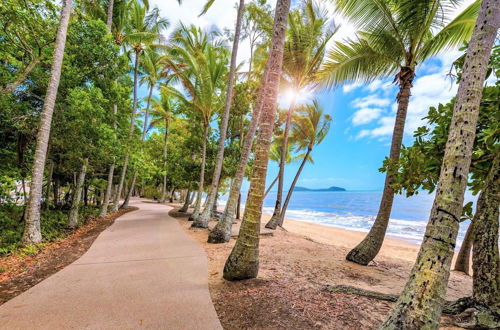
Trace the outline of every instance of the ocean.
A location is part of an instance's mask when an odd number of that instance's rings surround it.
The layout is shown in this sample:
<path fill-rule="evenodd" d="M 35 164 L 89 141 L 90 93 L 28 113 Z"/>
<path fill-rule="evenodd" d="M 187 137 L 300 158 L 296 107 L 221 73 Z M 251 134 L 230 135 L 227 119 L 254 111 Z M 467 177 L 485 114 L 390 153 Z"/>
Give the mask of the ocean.
<path fill-rule="evenodd" d="M 316 192 L 298 191 L 293 193 L 287 212 L 286 217 L 295 220 L 337 227 L 354 231 L 368 232 L 374 222 L 378 209 L 382 192 L 376 191 Z M 422 240 L 435 196 L 424 191 L 418 194 L 408 198 L 403 195 L 396 195 L 394 202 L 390 221 L 387 233 L 390 236 L 418 243 Z M 273 214 L 276 192 L 270 192 L 264 202 L 263 212 Z M 460 245 L 470 222 L 468 220 L 461 223 L 457 243 Z M 466 192 L 465 201 L 476 201 L 476 196 Z M 247 196 L 245 191 L 242 195 L 242 203 L 244 204 Z M 220 203 L 224 204 L 225 196 L 221 196 Z"/>

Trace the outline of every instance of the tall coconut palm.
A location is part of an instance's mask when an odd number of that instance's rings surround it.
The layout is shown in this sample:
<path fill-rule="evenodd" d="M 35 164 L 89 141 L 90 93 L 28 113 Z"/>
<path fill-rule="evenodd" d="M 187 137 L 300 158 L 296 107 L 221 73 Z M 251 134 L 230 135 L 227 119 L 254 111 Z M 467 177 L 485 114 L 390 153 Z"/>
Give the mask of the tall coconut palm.
<path fill-rule="evenodd" d="M 417 64 L 440 52 L 457 46 L 468 40 L 471 35 L 479 4 L 477 0 L 450 22 L 449 16 L 452 8 L 462 1 L 448 0 L 429 0 L 423 1 L 403 0 L 399 1 L 381 0 L 336 0 L 338 10 L 347 17 L 360 29 L 357 39 L 349 39 L 342 43 L 338 42 L 335 47 L 328 55 L 328 60 L 320 74 L 326 85 L 331 86 L 349 81 L 370 81 L 376 78 L 394 76 L 394 80 L 399 86 L 397 97 L 398 104 L 389 156 L 390 162 L 398 162 L 412 86 L 415 75 Z M 383 242 L 390 217 L 394 196 L 394 190 L 391 186 L 391 174 L 387 173 L 384 188 L 377 217 L 370 231 L 362 242 L 347 254 L 348 260 L 364 265 L 368 264 L 377 254 Z"/>
<path fill-rule="evenodd" d="M 464 63 L 462 76 L 459 85 L 448 137 L 446 145 L 437 189 L 430 217 L 418 256 L 407 283 L 387 319 L 381 329 L 434 329 L 438 328 L 449 277 L 452 258 L 453 257 L 469 172 L 483 86 L 487 72 L 490 53 L 500 25 L 500 2 L 493 0 L 483 0 L 481 4 Z"/>
<path fill-rule="evenodd" d="M 282 152 L 281 160 L 279 165 L 278 190 L 273 215 L 270 220 L 266 225 L 266 228 L 275 229 L 281 217 L 282 196 L 283 192 L 285 163 L 289 133 L 291 125 L 292 115 L 296 104 L 296 94 L 305 92 L 315 87 L 319 83 L 317 74 L 324 57 L 327 44 L 335 32 L 328 19 L 328 12 L 315 5 L 312 0 L 309 0 L 304 3 L 304 8 L 290 12 L 289 19 L 289 25 L 283 60 L 283 76 L 286 81 L 287 87 L 291 89 L 293 96 L 287 114 L 283 137 Z"/>
<path fill-rule="evenodd" d="M 40 225 L 40 213 L 43 177 L 49 138 L 50 134 L 53 112 L 59 85 L 69 20 L 71 12 L 72 0 L 64 0 L 61 10 L 60 22 L 57 33 L 51 72 L 40 120 L 40 125 L 38 130 L 36 147 L 31 179 L 29 199 L 25 213 L 25 226 L 23 236 L 23 241 L 25 244 L 38 243 L 42 240 Z"/>
<path fill-rule="evenodd" d="M 152 98 L 152 116 L 153 118 L 150 126 L 155 126 L 159 127 L 163 126 L 165 129 L 165 133 L 163 147 L 163 177 L 162 188 L 161 192 L 160 203 L 164 203 L 166 198 L 167 176 L 166 170 L 167 166 L 167 153 L 169 126 L 170 122 L 172 119 L 172 110 L 174 105 L 173 99 L 164 93 L 162 93 L 160 101 L 156 98 Z"/>
<path fill-rule="evenodd" d="M 262 116 L 259 125 L 260 129 L 257 139 L 255 157 L 250 183 L 250 188 L 246 204 L 245 211 L 238 238 L 224 266 L 223 277 L 228 280 L 237 280 L 257 277 L 259 266 L 259 238 L 263 199 L 268 162 L 269 152 L 275 119 L 283 56 L 284 44 L 286 32 L 288 15 L 290 7 L 290 0 L 278 0 L 276 5 L 272 41 L 262 85 L 257 106 L 261 106 Z"/>
<path fill-rule="evenodd" d="M 165 73 L 161 64 L 162 57 L 156 50 L 150 49 L 145 52 L 142 58 L 141 72 L 142 76 L 140 80 L 141 84 L 146 84 L 149 89 L 148 94 L 146 98 L 146 105 L 144 117 L 144 121 L 142 137 L 143 141 L 145 139 L 148 128 L 149 113 L 151 101 L 153 90 L 160 80 L 165 77 Z"/>
<path fill-rule="evenodd" d="M 261 87 L 257 99 L 257 103 L 252 113 L 252 118 L 249 125 L 247 134 L 245 135 L 243 140 L 240 158 L 235 175 L 232 180 L 229 194 L 223 215 L 219 220 L 216 226 L 211 231 L 208 238 L 208 243 L 221 243 L 228 242 L 230 238 L 232 225 L 240 200 L 240 192 L 253 144 L 255 134 L 260 120 L 262 105 L 262 96 L 264 92 Z M 265 11 L 261 11 L 258 15 L 263 24 L 257 24 L 260 28 L 268 25 L 264 23 L 267 19 Z M 266 63 L 266 67 L 262 76 L 262 81 L 264 81 L 270 68 Z M 255 74 L 254 69 L 250 68 L 249 77 L 253 74 Z M 249 63 L 254 63 L 251 58 Z M 257 37 L 256 41 L 261 37 Z M 252 58 L 254 54 L 252 51 Z"/>
<path fill-rule="evenodd" d="M 154 8 L 151 12 L 147 13 L 147 7 L 134 2 L 128 13 L 129 24 L 125 26 L 123 31 L 116 32 L 115 37 L 123 45 L 129 47 L 134 55 L 134 71 L 133 104 L 130 125 L 129 135 L 132 136 L 135 125 L 135 117 L 137 110 L 137 102 L 138 80 L 140 57 L 141 53 L 149 46 L 153 45 L 161 39 L 161 31 L 168 27 L 168 21 L 160 16 L 158 8 Z M 125 156 L 117 192 L 114 202 L 113 211 L 117 211 L 119 198 L 122 192 L 124 182 L 129 162 L 129 154 L 127 150 Z M 135 188 L 132 184 L 126 197 L 130 197 L 130 192 Z M 122 207 L 126 207 L 130 198 L 126 198 Z"/>
<path fill-rule="evenodd" d="M 200 219 L 201 199 L 203 190 L 206 160 L 206 147 L 212 115 L 221 108 L 223 96 L 221 90 L 226 72 L 227 54 L 226 49 L 219 45 L 206 34 L 194 26 L 188 27 L 181 25 L 180 29 L 174 33 L 173 44 L 170 56 L 165 57 L 165 63 L 175 73 L 177 78 L 181 83 L 187 95 L 171 86 L 162 86 L 162 89 L 170 95 L 175 97 L 192 109 L 201 117 L 202 133 L 202 144 L 200 178 L 195 208 L 192 215 L 193 227 L 207 228 L 208 224 Z"/>
<path fill-rule="evenodd" d="M 227 130 L 228 125 L 233 92 L 233 87 L 236 71 L 236 64 L 238 48 L 240 37 L 243 13 L 244 11 L 244 0 L 240 0 L 237 13 L 237 17 L 230 64 L 229 74 L 227 86 L 225 103 L 223 113 L 219 134 L 219 143 L 218 148 L 212 181 L 212 185 L 208 195 L 206 205 L 200 217 L 199 221 L 202 227 L 208 227 L 208 223 L 210 220 L 217 196 L 218 187 L 217 183 L 219 182 L 221 174 L 223 162 Z"/>
<path fill-rule="evenodd" d="M 307 161 L 312 161 L 311 154 L 313 148 L 322 142 L 326 136 L 329 130 L 332 117 L 328 114 L 324 114 L 324 110 L 320 106 L 316 100 L 314 100 L 312 105 L 305 105 L 298 113 L 297 119 L 293 122 L 292 131 L 292 136 L 294 141 L 297 145 L 297 150 L 306 150 L 301 163 L 292 182 L 281 211 L 278 223 L 281 227 L 283 223 L 287 208 L 297 181 Z"/>

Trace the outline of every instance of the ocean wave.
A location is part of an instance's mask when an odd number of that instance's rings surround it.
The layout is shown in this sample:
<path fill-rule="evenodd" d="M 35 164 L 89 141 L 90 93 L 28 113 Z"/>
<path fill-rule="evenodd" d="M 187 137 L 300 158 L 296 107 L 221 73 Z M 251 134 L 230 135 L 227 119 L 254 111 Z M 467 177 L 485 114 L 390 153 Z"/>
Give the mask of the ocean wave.
<path fill-rule="evenodd" d="M 323 225 L 332 226 L 348 230 L 352 230 L 362 232 L 368 232 L 374 223 L 376 216 L 376 211 L 373 212 L 374 215 L 357 215 L 347 212 L 340 214 L 303 208 L 304 209 L 287 209 L 286 218 L 306 222 Z M 413 242 L 421 242 L 425 232 L 427 224 L 427 220 L 414 220 L 391 218 L 387 230 L 387 235 Z M 467 226 L 461 226 L 457 241 L 459 246 L 463 239 Z M 263 208 L 263 213 L 272 214 L 275 208 L 268 206 Z M 220 205 L 225 205 L 225 201 L 221 200 Z M 244 207 L 243 202 L 241 207 Z"/>
<path fill-rule="evenodd" d="M 292 209 L 287 211 L 286 217 L 294 220 L 319 224 L 337 227 L 349 230 L 353 230 L 363 232 L 368 232 L 372 226 L 375 220 L 376 216 L 361 216 L 349 214 L 338 214 L 305 209 Z M 390 236 L 399 238 L 415 242 L 420 242 L 424 235 L 428 221 L 420 221 L 400 219 L 391 219 L 386 233 Z M 263 211 L 266 213 L 273 213 L 273 208 L 264 206 Z M 459 234 L 459 242 L 463 239 L 465 228 L 462 228 Z"/>

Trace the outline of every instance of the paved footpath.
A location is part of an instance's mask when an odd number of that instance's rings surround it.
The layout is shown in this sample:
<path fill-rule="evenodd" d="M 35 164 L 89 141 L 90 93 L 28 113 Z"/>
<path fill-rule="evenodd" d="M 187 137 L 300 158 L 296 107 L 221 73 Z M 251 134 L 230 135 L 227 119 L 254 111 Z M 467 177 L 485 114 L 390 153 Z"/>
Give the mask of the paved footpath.
<path fill-rule="evenodd" d="M 126 214 L 117 219 L 115 223 L 100 234 L 91 247 L 80 259 L 0 307 L 0 329 L 218 329 L 222 329 L 209 294 L 207 279 L 207 259 L 203 248 L 188 236 L 175 219 L 167 216 L 170 207 L 142 199 L 134 199 L 130 204 L 141 209 Z"/>

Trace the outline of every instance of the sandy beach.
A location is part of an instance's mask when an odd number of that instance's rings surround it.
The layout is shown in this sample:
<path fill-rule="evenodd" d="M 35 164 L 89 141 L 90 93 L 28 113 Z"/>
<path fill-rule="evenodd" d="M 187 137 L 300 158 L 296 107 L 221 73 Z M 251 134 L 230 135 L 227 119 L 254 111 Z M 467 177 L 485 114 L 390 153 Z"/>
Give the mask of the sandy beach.
<path fill-rule="evenodd" d="M 398 295 L 403 288 L 419 249 L 417 244 L 394 238 L 387 238 L 384 242 L 381 252 L 369 266 L 362 266 L 346 261 L 345 256 L 350 248 L 354 247 L 364 237 L 365 233 L 316 224 L 286 219 L 282 228 L 272 231 L 263 227 L 271 216 L 264 214 L 261 221 L 260 260 L 260 268 L 258 278 L 250 280 L 237 282 L 228 282 L 222 279 L 222 271 L 226 260 L 235 242 L 234 236 L 228 244 L 210 244 L 206 243 L 209 230 L 203 229 L 190 229 L 190 223 L 185 215 L 172 212 L 189 235 L 205 248 L 209 261 L 209 284 L 212 297 L 220 319 L 225 329 L 274 329 L 278 328 L 309 329 L 375 329 L 382 323 L 391 307 L 392 303 L 344 293 L 336 293 L 324 292 L 327 285 L 346 285 L 387 294 Z M 452 271 L 450 278 L 446 299 L 454 300 L 471 294 L 472 284 L 471 276 Z M 443 315 L 442 328 L 450 329 L 450 318 Z M 237 235 L 240 224 L 239 220 L 233 227 L 233 235 Z M 212 220 L 210 228 L 217 223 Z"/>
<path fill-rule="evenodd" d="M 285 219 L 283 227 L 290 232 L 307 237 L 319 243 L 333 245 L 350 249 L 354 247 L 365 237 L 366 233 L 357 231 L 344 229 L 336 227 L 289 219 Z M 405 240 L 386 236 L 380 255 L 389 258 L 395 258 L 413 262 L 418 254 L 419 245 Z M 265 213 L 264 218 L 270 218 L 270 215 Z"/>

